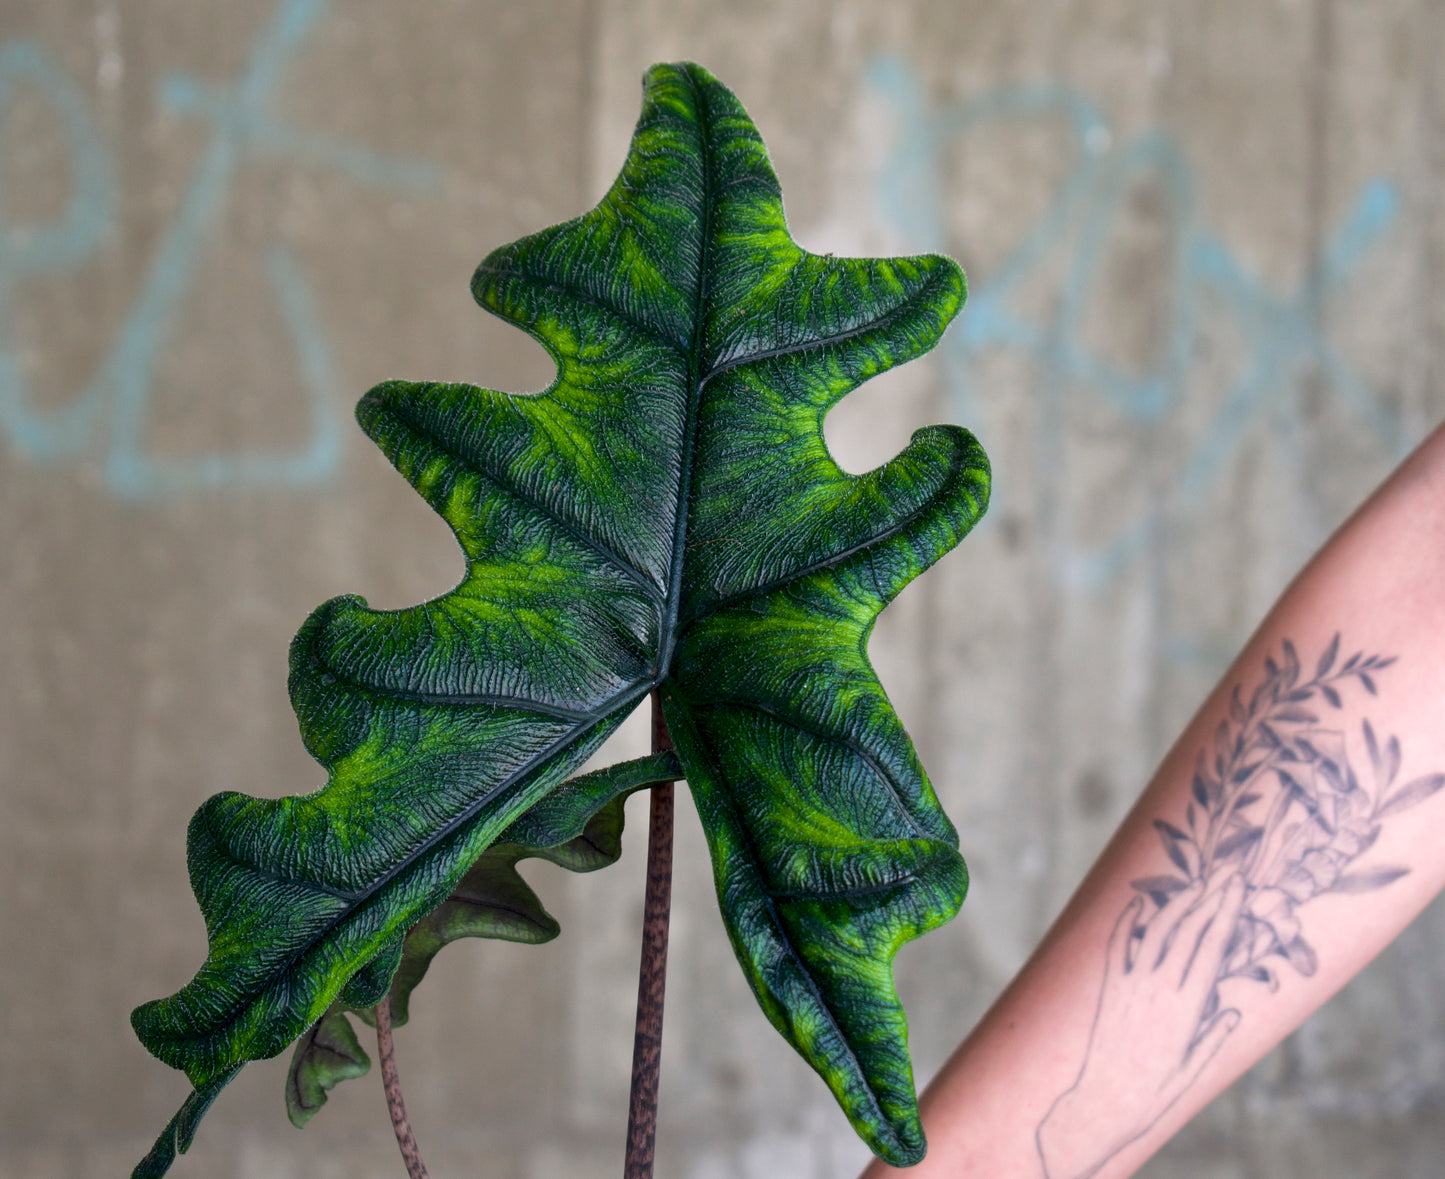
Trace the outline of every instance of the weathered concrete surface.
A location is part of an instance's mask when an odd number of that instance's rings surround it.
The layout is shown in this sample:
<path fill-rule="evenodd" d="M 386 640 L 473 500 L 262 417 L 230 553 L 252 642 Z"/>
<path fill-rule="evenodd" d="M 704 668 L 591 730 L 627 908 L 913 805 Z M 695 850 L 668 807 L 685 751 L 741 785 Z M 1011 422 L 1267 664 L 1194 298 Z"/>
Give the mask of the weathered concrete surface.
<path fill-rule="evenodd" d="M 939 354 L 858 391 L 828 425 L 847 466 L 871 467 L 928 420 L 959 420 L 982 436 L 998 473 L 994 508 L 977 534 L 883 618 L 873 652 L 964 839 L 975 888 L 959 921 L 906 950 L 899 964 L 920 1074 L 933 1071 L 1023 959 L 1227 660 L 1308 553 L 1444 410 L 1441 8 L 1427 0 L 1007 3 L 637 0 L 398 5 L 365 0 L 196 5 L 178 0 L 0 0 L 0 354 L 0 586 L 6 623 L 0 635 L 0 1177 L 123 1175 L 185 1093 L 184 1080 L 147 1057 L 128 1030 L 128 1009 L 185 981 L 204 955 L 204 934 L 184 879 L 184 824 L 213 790 L 294 793 L 320 781 L 296 738 L 283 684 L 286 642 L 311 606 L 340 591 L 396 607 L 445 590 L 461 566 L 446 530 L 349 423 L 349 404 L 377 379 L 402 374 L 536 389 L 551 376 L 540 349 L 475 310 L 465 283 L 487 249 L 589 206 L 620 165 L 646 64 L 690 56 L 735 87 L 768 137 L 801 241 L 836 253 L 949 249 L 970 271 L 972 302 Z M 530 870 L 566 932 L 548 947 L 461 946 L 440 957 L 399 1045 L 418 1131 L 435 1175 L 568 1179 L 615 1174 L 621 1151 L 641 889 L 640 806 L 625 862 L 592 878 Z M 1367 974 L 1168 1147 L 1147 1173 L 1170 1177 L 1436 1176 L 1445 1153 L 1445 910 L 1436 904 Z M 850 1175 L 863 1155 L 820 1085 L 757 1013 L 717 922 L 700 834 L 682 806 L 658 1174 L 694 1178 Z M 219 1102 L 179 1174 L 255 1179 L 398 1174 L 377 1085 L 349 1083 L 303 1134 L 284 1123 L 278 1060 L 250 1067 Z"/>

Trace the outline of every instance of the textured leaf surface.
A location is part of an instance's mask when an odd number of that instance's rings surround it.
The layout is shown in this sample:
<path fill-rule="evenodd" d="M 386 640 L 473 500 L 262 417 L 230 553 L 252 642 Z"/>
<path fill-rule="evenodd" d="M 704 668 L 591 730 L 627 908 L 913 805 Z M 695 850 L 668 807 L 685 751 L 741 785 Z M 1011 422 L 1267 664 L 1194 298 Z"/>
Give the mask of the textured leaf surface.
<path fill-rule="evenodd" d="M 558 378 L 543 394 L 522 397 L 459 384 L 386 382 L 358 406 L 360 424 L 458 535 L 468 572 L 452 592 L 412 610 L 372 611 L 357 597 L 336 598 L 312 615 L 293 643 L 291 691 L 306 745 L 331 775 L 316 794 L 270 801 L 223 793 L 204 805 L 191 825 L 189 863 L 211 942 L 206 965 L 176 996 L 140 1007 L 132 1019 L 146 1047 L 204 1088 L 241 1062 L 278 1053 L 341 999 L 381 994 L 408 929 L 445 899 L 488 845 L 563 782 L 653 687 L 658 689 L 705 826 L 728 933 L 767 1015 L 825 1078 L 870 1146 L 895 1163 L 916 1160 L 924 1151 L 891 961 L 901 943 L 953 916 L 967 886 L 955 836 L 865 655 L 868 632 L 885 603 L 968 532 L 988 498 L 987 460 L 969 433 L 949 426 L 921 429 L 898 458 L 860 477 L 842 472 L 827 451 L 821 425 L 828 409 L 863 380 L 931 348 L 963 301 L 962 273 L 946 258 L 849 259 L 807 254 L 787 234 L 778 186 L 757 131 L 732 94 L 696 65 L 652 69 L 631 151 L 617 184 L 591 213 L 497 250 L 476 270 L 472 290 L 484 307 L 530 331 L 557 361 Z"/>
<path fill-rule="evenodd" d="M 555 938 L 560 928 L 515 868 L 521 859 L 539 858 L 577 872 L 590 872 L 615 862 L 620 857 L 626 795 L 640 788 L 682 777 L 675 754 L 667 752 L 612 766 L 570 781 L 506 831 L 472 866 L 450 897 L 409 930 L 389 991 L 394 1028 L 408 1023 L 411 994 L 425 976 L 434 958 L 447 944 L 466 938 L 493 938 L 532 944 Z M 354 1009 L 339 1002 L 296 1043 L 287 1077 L 285 1096 L 289 1119 L 302 1128 L 327 1101 L 329 1091 L 342 1082 L 368 1073 L 371 1061 L 359 1043 L 347 1012 L 353 1013 L 374 1028 L 374 1006 Z"/>

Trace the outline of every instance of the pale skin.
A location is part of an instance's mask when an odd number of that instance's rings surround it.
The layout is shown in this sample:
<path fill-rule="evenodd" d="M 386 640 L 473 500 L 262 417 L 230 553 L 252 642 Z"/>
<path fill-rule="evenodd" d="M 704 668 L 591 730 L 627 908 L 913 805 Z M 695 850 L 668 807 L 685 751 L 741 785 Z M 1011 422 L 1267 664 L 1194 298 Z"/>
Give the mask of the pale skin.
<path fill-rule="evenodd" d="M 1355 513 L 1291 584 L 1183 734 L 1033 956 L 924 1092 L 920 1101 L 930 1149 L 922 1164 L 901 1173 L 875 1159 L 863 1179 L 906 1173 L 913 1179 L 1121 1179 L 1133 1173 L 1200 1109 L 1302 1022 L 1372 959 L 1445 887 L 1445 723 L 1445 430 L 1443 426 Z"/>

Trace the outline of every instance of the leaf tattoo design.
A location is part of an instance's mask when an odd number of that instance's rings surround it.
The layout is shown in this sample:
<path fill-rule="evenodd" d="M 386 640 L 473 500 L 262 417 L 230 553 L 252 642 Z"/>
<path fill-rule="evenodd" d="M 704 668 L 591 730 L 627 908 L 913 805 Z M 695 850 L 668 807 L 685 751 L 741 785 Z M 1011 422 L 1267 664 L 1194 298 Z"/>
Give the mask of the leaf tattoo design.
<path fill-rule="evenodd" d="M 1354 873 L 1349 866 L 1377 840 L 1383 820 L 1430 797 L 1445 785 L 1445 774 L 1431 774 L 1398 784 L 1402 753 L 1397 737 L 1380 740 L 1368 718 L 1361 721 L 1360 738 L 1370 761 L 1370 786 L 1363 782 L 1350 760 L 1343 728 L 1330 727 L 1330 714 L 1344 709 L 1344 690 L 1352 684 L 1375 696 L 1378 675 L 1396 659 L 1358 652 L 1341 661 L 1340 634 L 1335 634 L 1306 680 L 1294 643 L 1284 639 L 1281 659 L 1266 657 L 1264 677 L 1246 702 L 1238 685 L 1231 696 L 1228 718 L 1219 722 L 1212 750 L 1199 752 L 1183 828 L 1161 819 L 1154 822 L 1164 849 L 1178 873 L 1135 880 L 1134 887 L 1161 908 L 1174 893 L 1219 879 L 1221 873 L 1241 872 L 1246 884 L 1244 906 L 1217 981 L 1243 976 L 1276 986 L 1279 958 L 1303 975 L 1314 974 L 1317 956 L 1300 932 L 1296 911 L 1323 892 L 1360 893 L 1384 887 L 1409 871 L 1389 866 Z M 1201 1016 L 1201 1028 L 1219 1008 L 1216 991 Z"/>
<path fill-rule="evenodd" d="M 914 1163 L 925 1151 L 891 961 L 901 945 L 953 916 L 968 884 L 956 837 L 866 656 L 867 636 L 884 605 L 967 533 L 987 505 L 989 465 L 974 437 L 956 426 L 922 428 L 897 458 L 859 477 L 841 471 L 823 443 L 824 414 L 863 380 L 931 349 L 964 300 L 963 274 L 943 256 L 858 260 L 808 254 L 791 240 L 765 147 L 737 98 L 699 66 L 654 66 L 645 79 L 642 113 L 620 179 L 592 212 L 498 249 L 477 268 L 471 289 L 482 306 L 531 333 L 553 356 L 559 374 L 544 393 L 524 397 L 460 384 L 390 381 L 370 391 L 356 411 L 363 428 L 455 532 L 468 564 L 459 586 L 409 610 L 375 611 L 353 595 L 320 606 L 292 642 L 290 690 L 305 744 L 330 775 L 316 793 L 271 800 L 224 792 L 203 805 L 190 825 L 187 862 L 211 942 L 205 965 L 179 993 L 137 1008 L 131 1021 L 148 1050 L 186 1073 L 198 1091 L 158 1145 L 151 1174 L 192 1135 L 198 1115 L 242 1063 L 279 1053 L 340 1003 L 365 1008 L 387 993 L 409 930 L 447 898 L 490 845 L 548 801 L 634 707 L 655 688 L 706 831 L 724 923 L 766 1016 L 823 1077 L 862 1137 L 890 1163 Z"/>

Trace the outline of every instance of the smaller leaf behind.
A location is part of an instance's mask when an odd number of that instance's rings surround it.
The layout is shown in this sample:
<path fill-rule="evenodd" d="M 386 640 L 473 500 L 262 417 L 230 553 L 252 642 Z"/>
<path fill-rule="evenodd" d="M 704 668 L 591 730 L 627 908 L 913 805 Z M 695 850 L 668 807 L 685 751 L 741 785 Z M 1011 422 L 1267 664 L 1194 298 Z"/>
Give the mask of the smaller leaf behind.
<path fill-rule="evenodd" d="M 575 872 L 590 872 L 616 862 L 621 853 L 625 800 L 632 792 L 683 776 L 676 755 L 669 751 L 614 765 L 573 779 L 513 823 L 474 865 L 450 898 L 410 930 L 390 991 L 394 1028 L 408 1022 L 410 994 L 424 977 L 434 956 L 446 945 L 465 937 L 484 937 L 538 945 L 557 936 L 561 928 L 515 869 L 521 859 L 539 858 Z M 361 1014 L 368 1023 L 374 1023 L 371 1004 Z"/>
<path fill-rule="evenodd" d="M 445 902 L 410 929 L 389 986 L 394 1028 L 408 1022 L 410 997 L 443 947 L 462 938 L 482 937 L 539 945 L 556 937 L 561 928 L 515 869 L 521 859 L 539 858 L 576 872 L 590 872 L 615 862 L 620 857 L 625 797 L 656 782 L 675 780 L 682 775 L 675 754 L 667 752 L 616 765 L 577 778 L 563 785 L 552 798 L 520 817 L 478 860 Z M 351 1005 L 338 1003 L 296 1044 L 285 1085 L 289 1120 L 300 1129 L 326 1103 L 328 1092 L 343 1081 L 367 1074 L 371 1063 L 346 1015 L 355 1014 L 368 1025 L 375 1026 L 375 1004 Z"/>
<path fill-rule="evenodd" d="M 294 1126 L 301 1129 L 327 1101 L 327 1093 L 342 1081 L 365 1075 L 370 1069 L 370 1058 L 360 1044 L 343 1007 L 336 1005 L 297 1042 L 288 1073 L 285 1093 L 288 1116 Z"/>

